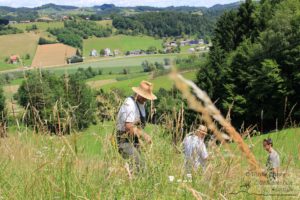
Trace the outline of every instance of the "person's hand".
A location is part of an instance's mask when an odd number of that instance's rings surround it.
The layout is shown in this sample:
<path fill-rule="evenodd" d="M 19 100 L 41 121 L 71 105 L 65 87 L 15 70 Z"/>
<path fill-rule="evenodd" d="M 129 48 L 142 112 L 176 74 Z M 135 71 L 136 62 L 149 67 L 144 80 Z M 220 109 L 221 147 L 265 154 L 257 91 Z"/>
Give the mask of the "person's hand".
<path fill-rule="evenodd" d="M 149 144 L 153 143 L 152 142 L 152 139 L 151 138 L 148 134 L 144 133 L 143 132 L 143 137 L 145 141 Z"/>

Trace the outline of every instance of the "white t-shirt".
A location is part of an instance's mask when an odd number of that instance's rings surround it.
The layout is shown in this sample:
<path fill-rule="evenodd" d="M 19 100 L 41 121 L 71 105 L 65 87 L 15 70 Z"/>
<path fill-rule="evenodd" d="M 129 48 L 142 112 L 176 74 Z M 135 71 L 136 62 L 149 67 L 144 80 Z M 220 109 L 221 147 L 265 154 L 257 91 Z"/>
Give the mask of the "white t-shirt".
<path fill-rule="evenodd" d="M 268 169 L 272 169 L 277 168 L 280 166 L 280 159 L 278 154 L 272 147 L 271 152 L 271 154 L 270 152 L 267 160 L 267 164 L 266 165 Z"/>
<path fill-rule="evenodd" d="M 120 131 L 125 131 L 125 124 L 126 122 L 130 122 L 135 124 L 139 122 L 140 120 L 140 115 L 139 110 L 137 106 L 138 105 L 140 109 L 142 115 L 145 116 L 146 114 L 145 110 L 145 106 L 137 102 L 137 104 L 131 97 L 127 97 L 129 98 L 126 98 L 120 109 L 118 113 L 117 120 L 117 130 Z"/>
<path fill-rule="evenodd" d="M 205 161 L 208 157 L 208 153 L 205 145 L 204 140 L 193 134 L 188 134 L 190 135 L 186 136 L 183 142 L 185 158 L 185 163 L 188 164 L 192 164 L 195 169 L 197 169 L 201 164 L 202 168 L 205 168 Z"/>

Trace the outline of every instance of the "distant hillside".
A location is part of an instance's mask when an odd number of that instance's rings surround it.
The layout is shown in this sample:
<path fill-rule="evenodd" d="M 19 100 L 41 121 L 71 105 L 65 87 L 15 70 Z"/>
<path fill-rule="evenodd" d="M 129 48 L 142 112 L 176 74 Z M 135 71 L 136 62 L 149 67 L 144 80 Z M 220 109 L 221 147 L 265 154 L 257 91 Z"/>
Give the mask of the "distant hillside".
<path fill-rule="evenodd" d="M 39 7 L 34 8 L 34 10 L 38 10 L 51 9 L 58 10 L 56 11 L 71 10 L 78 9 L 78 7 L 72 6 L 58 5 L 51 3 L 50 4 L 46 4 Z"/>
<path fill-rule="evenodd" d="M 100 6 L 94 6 L 93 8 L 104 10 L 115 8 L 117 7 L 113 4 L 104 4 Z"/>
<path fill-rule="evenodd" d="M 33 8 L 15 8 L 4 6 L 0 6 L 0 17 L 5 18 L 11 20 L 19 21 L 28 20 L 33 20 L 40 17 L 48 16 L 53 18 L 57 17 L 57 19 L 64 15 L 91 15 L 95 14 L 100 15 L 104 17 L 110 16 L 112 14 L 131 15 L 142 12 L 169 11 L 181 12 L 190 13 L 194 13 L 202 15 L 206 15 L 209 17 L 214 17 L 218 16 L 224 12 L 225 10 L 238 8 L 240 1 L 235 3 L 221 5 L 219 4 L 209 8 L 205 7 L 182 6 L 176 7 L 172 6 L 163 8 L 147 6 L 127 7 L 118 7 L 113 4 L 96 5 L 92 7 L 84 7 L 80 8 L 75 6 L 57 5 L 52 3 Z"/>
<path fill-rule="evenodd" d="M 233 3 L 227 4 L 221 5 L 223 4 L 217 4 L 209 8 L 209 10 L 216 11 L 218 11 L 225 10 L 238 8 L 241 3 L 239 2 L 235 2 Z"/>

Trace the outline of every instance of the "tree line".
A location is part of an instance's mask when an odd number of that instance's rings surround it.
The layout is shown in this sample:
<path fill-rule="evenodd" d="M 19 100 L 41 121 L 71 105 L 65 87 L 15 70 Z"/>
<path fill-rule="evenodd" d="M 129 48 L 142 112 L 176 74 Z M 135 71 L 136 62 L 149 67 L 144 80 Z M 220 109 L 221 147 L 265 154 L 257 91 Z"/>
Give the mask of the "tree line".
<path fill-rule="evenodd" d="M 93 36 L 98 37 L 107 37 L 111 35 L 113 30 L 109 27 L 104 27 L 92 21 L 76 20 L 69 20 L 64 22 L 64 26 L 63 28 L 59 28 L 47 29 L 49 30 L 47 31 L 56 36 L 58 41 L 65 44 L 81 49 L 83 48 L 82 43 L 83 43 L 83 39 L 86 39 Z"/>
<path fill-rule="evenodd" d="M 263 131 L 282 127 L 300 120 L 300 109 L 299 105 L 300 93 L 300 54 L 300 5 L 298 0 L 263 0 L 258 3 L 250 0 L 246 0 L 237 10 L 233 10 L 225 13 L 220 17 L 213 33 L 213 46 L 210 51 L 207 63 L 201 67 L 197 76 L 197 84 L 206 91 L 225 115 L 230 109 L 232 122 L 237 126 L 257 125 Z"/>
<path fill-rule="evenodd" d="M 15 27 L 13 27 L 9 25 L 9 21 L 8 19 L 4 19 L 0 18 L 0 35 L 5 35 L 12 34 L 23 33 L 23 31 Z"/>
<path fill-rule="evenodd" d="M 203 36 L 208 35 L 212 32 L 214 22 L 208 17 L 196 14 L 192 14 L 180 12 L 170 11 L 165 11 L 161 12 L 149 12 L 141 13 L 136 15 L 125 17 L 120 15 L 116 15 L 112 17 L 113 21 L 113 26 L 118 29 L 119 33 L 128 34 L 146 34 L 152 36 L 166 37 L 173 36 L 180 36 L 184 34 L 189 35 L 199 35 Z"/>

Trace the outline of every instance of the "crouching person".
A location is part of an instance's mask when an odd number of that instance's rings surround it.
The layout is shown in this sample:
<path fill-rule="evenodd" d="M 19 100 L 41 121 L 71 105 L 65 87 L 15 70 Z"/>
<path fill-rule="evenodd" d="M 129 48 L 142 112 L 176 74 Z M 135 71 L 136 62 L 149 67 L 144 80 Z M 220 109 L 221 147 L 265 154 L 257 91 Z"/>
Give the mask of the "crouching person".
<path fill-rule="evenodd" d="M 119 152 L 124 159 L 130 159 L 129 166 L 130 173 L 131 171 L 132 173 L 135 166 L 138 172 L 142 167 L 143 169 L 144 164 L 141 158 L 141 154 L 140 149 L 141 139 L 148 143 L 152 143 L 151 137 L 146 133 L 143 130 L 146 124 L 146 117 L 145 104 L 147 100 L 154 100 L 158 98 L 152 93 L 153 87 L 151 83 L 146 81 L 142 81 L 139 87 L 133 87 L 132 89 L 134 93 L 133 96 L 126 98 L 118 113 L 117 120 L 117 140 Z"/>
<path fill-rule="evenodd" d="M 207 134 L 207 127 L 203 125 L 200 125 L 198 129 L 191 133 L 186 136 L 183 142 L 184 153 L 185 161 L 185 165 L 186 173 L 190 175 L 192 171 L 196 171 L 200 166 L 204 171 L 206 163 L 206 162 L 208 158 L 208 154 L 204 141 L 205 137 Z"/>

